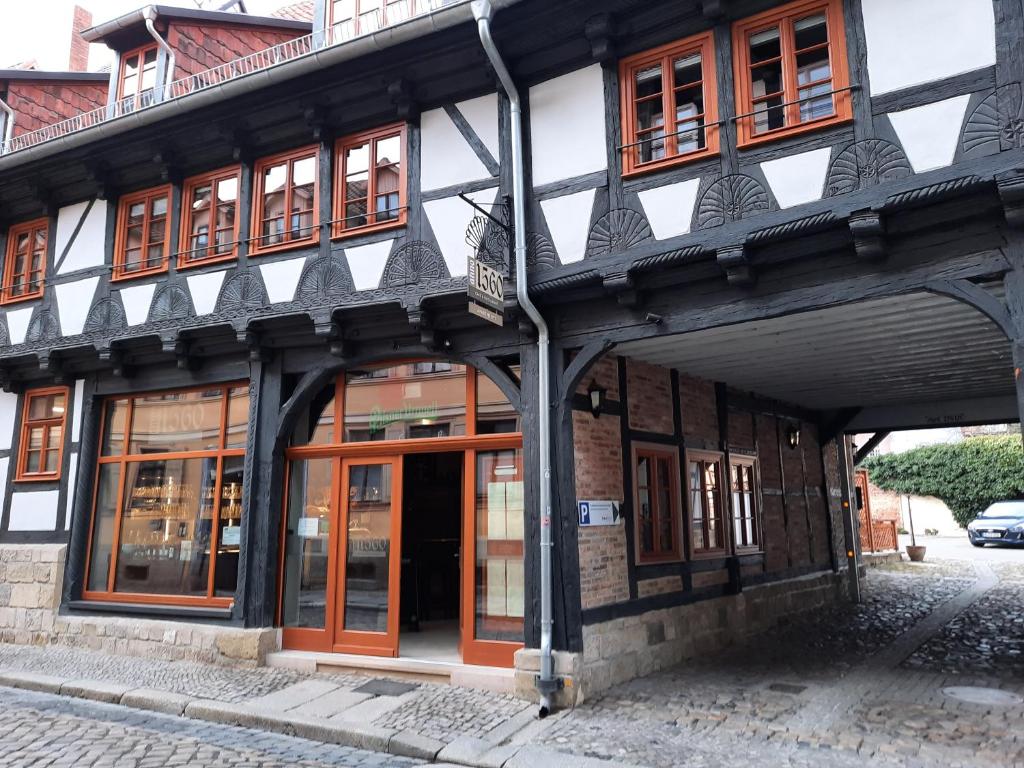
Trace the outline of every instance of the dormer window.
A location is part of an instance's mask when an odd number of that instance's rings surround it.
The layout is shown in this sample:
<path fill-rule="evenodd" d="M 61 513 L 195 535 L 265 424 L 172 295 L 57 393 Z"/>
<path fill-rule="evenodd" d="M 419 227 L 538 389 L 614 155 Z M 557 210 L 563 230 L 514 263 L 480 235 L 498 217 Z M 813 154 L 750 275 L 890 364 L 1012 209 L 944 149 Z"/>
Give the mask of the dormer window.
<path fill-rule="evenodd" d="M 43 295 L 44 279 L 47 255 L 49 221 L 46 217 L 12 226 L 8 234 L 6 257 L 3 278 L 2 303 L 10 303 L 37 298 Z"/>
<path fill-rule="evenodd" d="M 331 25 L 338 29 L 343 37 L 349 37 L 374 31 L 403 20 L 416 13 L 418 5 L 426 6 L 430 4 L 429 0 L 333 0 L 330 5 L 331 13 Z"/>
<path fill-rule="evenodd" d="M 131 108 L 149 105 L 152 99 L 152 92 L 156 85 L 156 75 L 158 52 L 157 44 L 152 44 L 122 54 L 121 59 L 118 99 L 133 99 Z"/>

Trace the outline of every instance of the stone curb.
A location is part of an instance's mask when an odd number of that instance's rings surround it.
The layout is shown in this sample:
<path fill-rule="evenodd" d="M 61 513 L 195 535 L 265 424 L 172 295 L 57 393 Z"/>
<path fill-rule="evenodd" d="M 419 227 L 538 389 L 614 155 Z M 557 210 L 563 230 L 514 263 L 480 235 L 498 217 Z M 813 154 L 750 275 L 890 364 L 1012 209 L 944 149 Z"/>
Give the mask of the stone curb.
<path fill-rule="evenodd" d="M 461 737 L 448 744 L 410 731 L 398 731 L 362 724 L 342 723 L 269 711 L 247 705 L 213 700 L 196 699 L 183 695 L 154 689 L 136 688 L 103 681 L 64 678 L 27 672 L 0 672 L 0 686 L 102 702 L 192 719 L 265 731 L 316 741 L 428 761 L 438 766 L 467 766 L 471 768 L 534 768 L 557 765 L 561 768 L 642 768 L 635 765 L 573 755 L 543 747 L 496 743 L 472 737 Z"/>

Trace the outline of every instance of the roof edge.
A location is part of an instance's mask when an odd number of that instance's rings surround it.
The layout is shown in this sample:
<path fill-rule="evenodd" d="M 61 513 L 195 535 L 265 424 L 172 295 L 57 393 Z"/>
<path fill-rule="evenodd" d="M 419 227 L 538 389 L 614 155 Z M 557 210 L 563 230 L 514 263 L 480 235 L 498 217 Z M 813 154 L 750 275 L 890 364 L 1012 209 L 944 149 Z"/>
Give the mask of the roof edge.
<path fill-rule="evenodd" d="M 110 72 L 83 72 L 61 71 L 48 71 L 13 69 L 0 69 L 0 81 L 46 81 L 77 82 L 108 82 L 110 78 Z"/>
<path fill-rule="evenodd" d="M 308 22 L 274 17 L 154 5 L 149 5 L 84 30 L 81 34 L 86 41 L 92 43 L 101 43 L 109 36 L 144 22 L 149 8 L 153 9 L 158 17 L 173 20 L 204 21 L 213 24 L 228 24 L 232 25 L 284 29 L 308 33 L 312 31 L 312 24 Z"/>

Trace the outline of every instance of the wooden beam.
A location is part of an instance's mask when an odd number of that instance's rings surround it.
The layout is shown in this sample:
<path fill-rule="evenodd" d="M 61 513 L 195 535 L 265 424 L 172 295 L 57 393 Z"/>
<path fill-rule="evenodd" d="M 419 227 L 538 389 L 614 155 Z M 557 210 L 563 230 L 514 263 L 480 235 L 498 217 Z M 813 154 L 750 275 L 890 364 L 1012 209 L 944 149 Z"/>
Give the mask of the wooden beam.
<path fill-rule="evenodd" d="M 859 465 L 883 440 L 891 434 L 887 429 L 874 434 L 862 447 L 858 448 L 854 456 L 854 466 Z"/>

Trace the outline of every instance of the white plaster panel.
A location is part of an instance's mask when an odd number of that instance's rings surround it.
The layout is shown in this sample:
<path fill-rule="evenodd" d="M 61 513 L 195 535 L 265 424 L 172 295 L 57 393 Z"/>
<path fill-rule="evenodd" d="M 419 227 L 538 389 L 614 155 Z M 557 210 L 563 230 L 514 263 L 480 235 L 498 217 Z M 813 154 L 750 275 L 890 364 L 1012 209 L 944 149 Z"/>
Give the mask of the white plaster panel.
<path fill-rule="evenodd" d="M 155 290 L 155 284 L 146 284 L 121 289 L 120 294 L 128 325 L 138 325 L 146 321 Z"/>
<path fill-rule="evenodd" d="M 638 195 L 653 233 L 657 239 L 661 240 L 689 233 L 694 208 L 700 184 L 700 177 L 639 192 Z"/>
<path fill-rule="evenodd" d="M 378 288 L 393 243 L 392 239 L 355 247 L 345 248 L 345 254 L 353 280 L 354 287 L 358 290 L 366 290 Z"/>
<path fill-rule="evenodd" d="M 69 457 L 66 488 L 68 489 L 65 500 L 65 530 L 69 530 L 70 526 L 73 500 L 75 495 L 74 490 L 77 476 L 78 452 L 70 452 Z"/>
<path fill-rule="evenodd" d="M 485 95 L 477 98 L 457 103 L 456 107 L 491 154 L 495 161 L 500 161 L 500 150 L 498 114 L 498 98 L 496 93 Z"/>
<path fill-rule="evenodd" d="M 65 274 L 79 270 L 103 265 L 107 214 L 107 201 L 96 199 L 57 273 Z M 78 203 L 61 209 L 58 213 L 55 259 L 59 260 L 65 249 L 88 203 Z"/>
<path fill-rule="evenodd" d="M 69 336 L 80 334 L 83 330 L 99 280 L 98 276 L 73 282 L 56 285 L 55 288 L 62 335 Z"/>
<path fill-rule="evenodd" d="M 541 204 L 550 233 L 561 263 L 566 264 L 577 262 L 584 258 L 589 230 L 595 190 L 589 190 L 543 201 Z"/>
<path fill-rule="evenodd" d="M 862 4 L 871 92 L 876 95 L 946 78 L 996 64 L 994 7 L 992 0 L 862 0 Z"/>
<path fill-rule="evenodd" d="M 13 531 L 55 531 L 57 519 L 59 494 L 58 490 L 38 492 L 20 492 L 12 494 L 8 530 Z"/>
<path fill-rule="evenodd" d="M 8 311 L 6 316 L 11 344 L 16 345 L 24 342 L 28 327 L 34 310 L 30 307 L 17 310 Z"/>
<path fill-rule="evenodd" d="M 0 450 L 8 450 L 12 448 L 14 430 L 18 417 L 17 403 L 18 398 L 16 393 L 0 392 Z M 6 477 L 6 473 L 1 473 L 0 477 Z"/>
<path fill-rule="evenodd" d="M 759 164 L 781 208 L 787 208 L 821 199 L 831 156 L 831 148 L 823 148 L 815 150 L 783 157 Z"/>
<path fill-rule="evenodd" d="M 536 85 L 530 89 L 530 119 L 533 184 L 541 185 L 607 169 L 607 146 L 603 78 L 601 66 L 596 64 Z"/>
<path fill-rule="evenodd" d="M 467 258 L 470 248 L 466 242 L 466 232 L 470 223 L 478 213 L 458 196 L 424 202 L 424 208 L 450 273 L 453 277 L 467 275 Z M 497 187 L 466 195 L 476 203 L 487 210 L 494 204 L 497 194 Z"/>
<path fill-rule="evenodd" d="M 427 191 L 449 187 L 477 180 L 491 178 L 490 174 L 464 137 L 443 109 L 434 109 L 423 113 L 421 117 L 421 189 Z"/>
<path fill-rule="evenodd" d="M 197 315 L 205 315 L 213 312 L 227 271 L 218 271 L 216 272 L 191 275 L 187 277 L 188 286 Z"/>
<path fill-rule="evenodd" d="M 81 425 L 83 414 L 84 380 L 80 379 L 75 381 L 73 399 L 73 417 L 71 433 L 71 441 L 76 442 L 80 439 Z"/>
<path fill-rule="evenodd" d="M 293 300 L 305 263 L 305 259 L 300 258 L 266 263 L 260 264 L 260 269 L 270 303 L 288 302 Z"/>
<path fill-rule="evenodd" d="M 919 107 L 887 114 L 914 170 L 917 173 L 949 166 L 953 161 L 970 95 L 963 95 Z"/>

